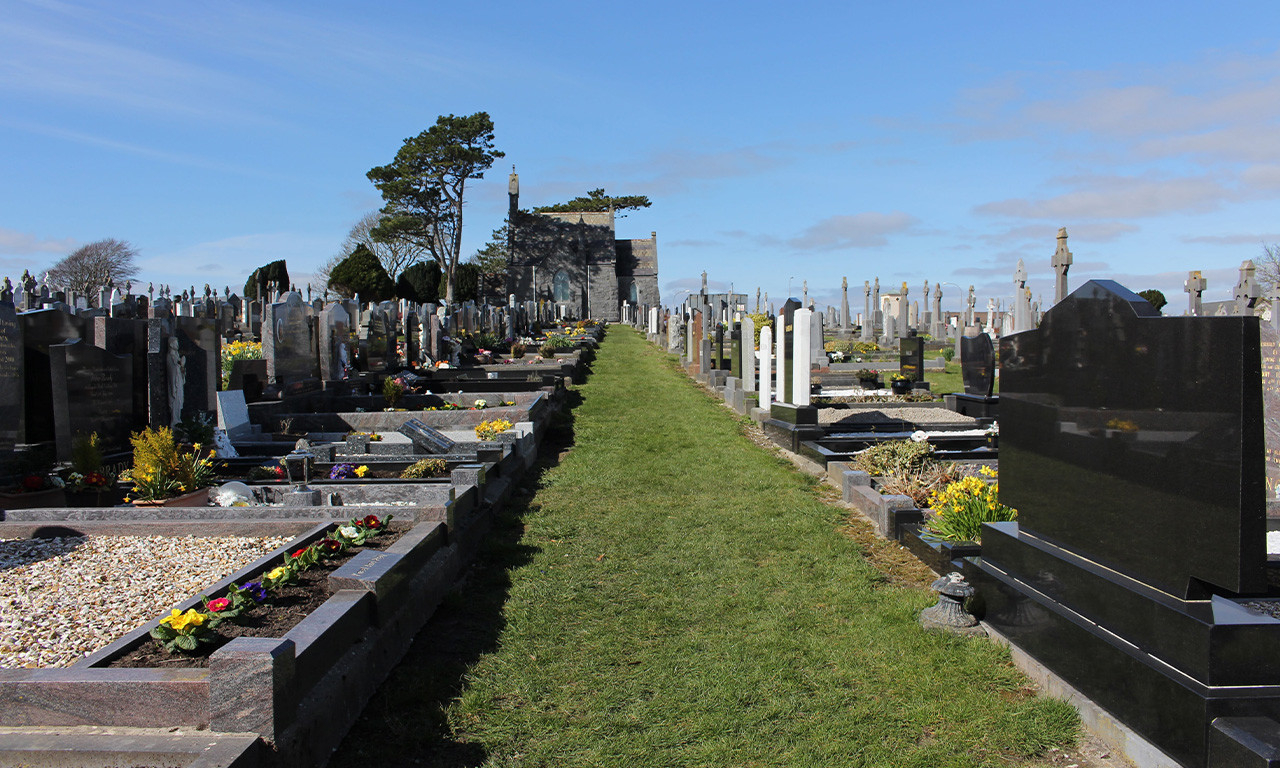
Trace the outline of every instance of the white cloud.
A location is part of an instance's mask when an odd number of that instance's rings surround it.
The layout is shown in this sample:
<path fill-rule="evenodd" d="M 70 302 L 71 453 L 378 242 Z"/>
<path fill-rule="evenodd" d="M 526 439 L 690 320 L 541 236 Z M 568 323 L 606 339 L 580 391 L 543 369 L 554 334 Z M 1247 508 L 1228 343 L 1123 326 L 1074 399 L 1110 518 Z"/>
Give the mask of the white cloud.
<path fill-rule="evenodd" d="M 1093 176 L 1059 180 L 1058 184 L 1074 188 L 1061 194 L 1037 199 L 1013 198 L 981 204 L 974 209 L 977 214 L 1018 218 L 1044 219 L 1066 222 L 1084 219 L 1118 219 L 1151 217 L 1177 213 L 1200 213 L 1216 209 L 1224 202 L 1238 198 L 1238 193 L 1214 178 L 1206 176 L 1172 177 L 1148 174 L 1141 176 Z"/>
<path fill-rule="evenodd" d="M 74 250 L 77 244 L 73 238 L 44 238 L 28 233 L 0 227 L 0 253 L 7 254 L 22 255 L 34 253 L 47 253 L 65 255 Z"/>
<path fill-rule="evenodd" d="M 880 247 L 888 244 L 888 235 L 907 233 L 919 222 L 915 217 L 900 211 L 893 211 L 888 213 L 872 212 L 833 216 L 822 220 L 807 228 L 802 234 L 786 241 L 790 247 L 802 250 L 826 250 L 861 247 Z"/>

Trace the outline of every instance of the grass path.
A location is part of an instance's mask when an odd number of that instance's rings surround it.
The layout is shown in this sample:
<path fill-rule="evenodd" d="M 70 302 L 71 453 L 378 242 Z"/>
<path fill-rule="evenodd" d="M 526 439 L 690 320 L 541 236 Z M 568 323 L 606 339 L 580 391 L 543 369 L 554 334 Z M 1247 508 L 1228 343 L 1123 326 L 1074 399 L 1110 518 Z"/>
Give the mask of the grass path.
<path fill-rule="evenodd" d="M 468 583 L 443 607 L 353 731 L 332 765 L 550 766 L 1027 766 L 1043 748 L 1073 743 L 1078 722 L 1068 705 L 1033 696 L 1005 652 L 990 643 L 922 631 L 916 613 L 933 602 L 931 593 L 891 585 L 840 530 L 842 511 L 820 502 L 814 481 L 742 435 L 743 423 L 694 386 L 670 360 L 629 328 L 610 329 L 572 416 L 573 448 L 540 475 L 537 488 L 506 516 Z"/>

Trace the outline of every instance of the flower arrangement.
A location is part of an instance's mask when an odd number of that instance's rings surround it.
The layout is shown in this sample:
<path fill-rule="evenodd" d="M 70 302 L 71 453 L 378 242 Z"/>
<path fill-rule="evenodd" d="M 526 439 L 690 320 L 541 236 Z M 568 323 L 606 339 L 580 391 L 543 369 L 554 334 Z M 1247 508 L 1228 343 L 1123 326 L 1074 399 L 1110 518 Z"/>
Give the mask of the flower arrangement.
<path fill-rule="evenodd" d="M 331 469 L 329 475 L 329 479 L 334 480 L 358 478 L 363 478 L 370 472 L 369 468 L 365 465 L 356 466 L 349 463 L 340 463 L 334 465 Z"/>
<path fill-rule="evenodd" d="M 1139 431 L 1138 425 L 1133 421 L 1116 418 L 1112 418 L 1106 422 L 1105 428 L 1119 431 L 1125 433 L 1135 433 Z"/>
<path fill-rule="evenodd" d="M 248 479 L 253 480 L 287 480 L 287 472 L 283 466 L 278 465 L 265 465 L 251 468 L 248 473 Z"/>
<path fill-rule="evenodd" d="M 475 433 L 478 439 L 485 441 L 492 441 L 496 439 L 497 435 L 510 429 L 513 427 L 513 423 L 505 419 L 495 419 L 482 422 L 475 427 Z"/>
<path fill-rule="evenodd" d="M 88 493 L 100 491 L 111 486 L 115 482 L 110 476 L 99 472 L 91 472 L 84 474 L 72 471 L 68 475 L 66 479 L 66 487 L 74 492 Z"/>
<path fill-rule="evenodd" d="M 942 540 L 980 542 L 982 523 L 1011 521 L 1017 518 L 1017 510 L 998 502 L 998 482 L 987 483 L 985 478 L 997 478 L 997 471 L 985 466 L 980 468 L 980 477 L 970 476 L 949 484 L 941 490 L 930 494 L 929 503 L 933 515 L 925 526 L 928 536 Z"/>
<path fill-rule="evenodd" d="M 157 501 L 204 488 L 211 484 L 214 474 L 212 461 L 200 444 L 195 444 L 190 451 L 178 451 L 171 429 L 163 427 L 154 430 L 147 428 L 132 435 L 133 465 L 127 472 L 127 480 L 133 483 L 134 500 Z"/>
<path fill-rule="evenodd" d="M 478 399 L 474 401 L 474 408 L 478 410 L 483 409 L 487 407 L 487 401 L 483 399 Z"/>
<path fill-rule="evenodd" d="M 46 474 L 32 473 L 23 477 L 19 484 L 19 491 L 25 493 L 30 493 L 59 488 L 64 488 L 66 484 L 62 478 L 54 474 Z"/>
<path fill-rule="evenodd" d="M 464 406 L 458 404 L 446 402 L 439 406 L 431 406 L 422 408 L 425 411 L 442 411 L 465 410 Z"/>
<path fill-rule="evenodd" d="M 898 372 L 891 375 L 891 381 L 900 382 L 905 381 L 909 381 L 910 377 L 900 372 Z"/>
<path fill-rule="evenodd" d="M 365 432 L 353 431 L 346 434 L 345 437 L 361 437 L 371 442 L 379 442 L 383 440 L 382 434 L 375 432 Z"/>
<path fill-rule="evenodd" d="M 393 516 L 382 519 L 373 514 L 360 518 L 353 518 L 347 523 L 329 532 L 326 537 L 286 555 L 283 563 L 264 574 L 261 580 L 229 585 L 225 596 L 210 599 L 202 595 L 203 610 L 188 608 L 185 612 L 174 608 L 150 632 L 150 636 L 169 652 L 194 652 L 203 644 L 215 643 L 221 639 L 214 631 L 223 621 L 234 621 L 268 600 L 270 593 L 297 581 L 298 574 L 311 568 L 326 559 L 348 551 L 352 547 L 361 546 L 386 530 Z"/>
<path fill-rule="evenodd" d="M 857 371 L 856 376 L 860 382 L 872 382 L 877 380 L 881 376 L 878 370 L 864 368 Z"/>

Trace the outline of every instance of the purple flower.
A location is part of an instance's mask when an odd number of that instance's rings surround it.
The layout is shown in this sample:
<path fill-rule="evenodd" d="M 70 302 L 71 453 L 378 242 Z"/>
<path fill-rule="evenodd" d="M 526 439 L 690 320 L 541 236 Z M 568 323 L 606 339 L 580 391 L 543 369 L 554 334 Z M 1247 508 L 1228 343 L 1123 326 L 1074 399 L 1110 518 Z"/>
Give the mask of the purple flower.
<path fill-rule="evenodd" d="M 241 586 L 240 590 L 247 593 L 257 602 L 262 602 L 266 597 L 266 591 L 260 582 L 247 582 Z"/>
<path fill-rule="evenodd" d="M 341 463 L 333 466 L 329 474 L 329 479 L 348 479 L 355 476 L 355 466 L 349 463 Z"/>

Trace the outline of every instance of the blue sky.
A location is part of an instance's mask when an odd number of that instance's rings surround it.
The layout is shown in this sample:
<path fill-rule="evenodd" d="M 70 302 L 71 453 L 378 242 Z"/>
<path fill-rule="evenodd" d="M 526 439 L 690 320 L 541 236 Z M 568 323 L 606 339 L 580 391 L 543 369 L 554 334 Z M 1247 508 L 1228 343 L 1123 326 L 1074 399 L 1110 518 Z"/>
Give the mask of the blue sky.
<path fill-rule="evenodd" d="M 239 288 L 254 266 L 285 257 L 296 283 L 334 254 L 351 224 L 382 202 L 365 174 L 443 114 L 490 113 L 504 158 L 468 191 L 464 253 L 480 248 L 505 215 L 507 172 L 517 166 L 524 207 L 563 201 L 593 188 L 652 197 L 654 205 L 618 221 L 619 237 L 657 236 L 663 301 L 680 300 L 706 270 L 713 288 L 799 295 L 804 280 L 819 304 L 838 304 L 841 277 L 848 277 L 856 312 L 863 282 L 878 277 L 885 290 L 907 280 L 914 301 L 924 281 L 944 281 L 944 306 L 958 308 L 962 286 L 975 285 L 980 300 L 1010 297 L 1015 261 L 1025 258 L 1033 292 L 1051 302 L 1055 231 L 1065 225 L 1075 259 L 1070 284 L 1098 276 L 1165 291 L 1176 313 L 1186 306 L 1181 283 L 1191 268 L 1206 272 L 1209 300 L 1229 298 L 1240 262 L 1280 239 L 1280 43 L 1280 5 L 1273 3 L 1012 3 L 493 3 L 349 2 L 188 3 L 0 0 L 0 275 L 43 270 L 80 244 L 113 236 L 139 248 L 142 282 Z"/>

